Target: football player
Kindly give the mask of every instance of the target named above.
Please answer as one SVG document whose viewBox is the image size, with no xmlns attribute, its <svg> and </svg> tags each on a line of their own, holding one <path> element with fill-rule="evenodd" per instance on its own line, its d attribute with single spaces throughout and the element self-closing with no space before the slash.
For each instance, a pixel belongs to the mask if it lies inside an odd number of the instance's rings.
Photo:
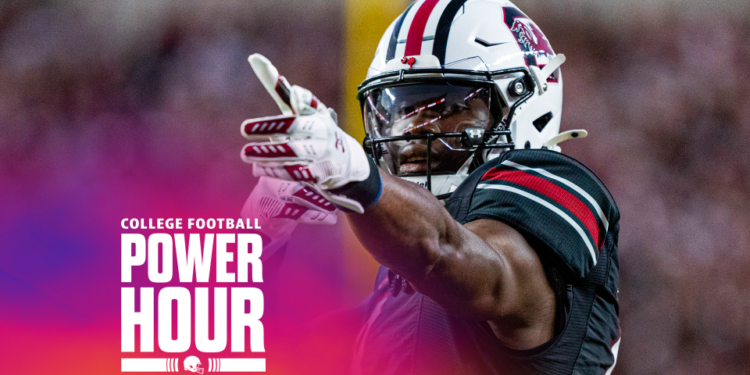
<svg viewBox="0 0 750 375">
<path fill-rule="evenodd" d="M 336 116 L 304 88 L 290 86 L 264 57 L 253 55 L 249 61 L 284 115 L 244 121 L 241 132 L 252 141 L 243 148 L 242 157 L 261 179 L 245 206 L 243 215 L 263 217 L 272 241 L 267 250 L 279 249 L 297 222 L 335 224 L 335 208 L 343 211 L 362 245 L 381 265 L 355 345 L 352 374 L 610 374 L 615 364 L 619 345 L 617 248 L 619 212 L 609 192 L 596 175 L 579 162 L 561 153 L 558 142 L 587 135 L 582 129 L 559 133 L 562 102 L 561 54 L 555 54 L 540 28 L 515 6 L 506 0 L 420 0 L 412 4 L 385 32 L 359 93 L 366 134 L 364 147 L 337 126 Z"/>
</svg>

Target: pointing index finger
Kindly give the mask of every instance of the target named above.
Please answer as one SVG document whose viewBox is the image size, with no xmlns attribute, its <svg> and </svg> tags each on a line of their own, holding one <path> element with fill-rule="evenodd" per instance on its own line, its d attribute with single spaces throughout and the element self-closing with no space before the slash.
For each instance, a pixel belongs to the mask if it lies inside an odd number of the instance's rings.
<svg viewBox="0 0 750 375">
<path fill-rule="evenodd" d="M 262 55 L 258 54 L 254 54 L 249 56 L 248 60 L 256 75 L 279 107 L 283 114 L 287 115 L 295 113 L 291 107 L 290 95 L 291 87 L 284 77 L 279 75 L 278 71 L 268 59 Z"/>
</svg>

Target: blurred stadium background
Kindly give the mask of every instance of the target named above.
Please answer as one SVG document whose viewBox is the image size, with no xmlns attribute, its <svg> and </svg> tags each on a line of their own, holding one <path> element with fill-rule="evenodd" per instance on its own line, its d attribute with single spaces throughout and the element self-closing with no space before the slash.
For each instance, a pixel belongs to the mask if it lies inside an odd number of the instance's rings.
<svg viewBox="0 0 750 375">
<path fill-rule="evenodd" d="M 244 142 L 238 131 L 242 119 L 276 114 L 276 109 L 245 62 L 249 53 L 264 53 L 291 82 L 311 89 L 322 101 L 339 111 L 343 126 L 361 139 L 362 131 L 355 94 L 385 27 L 408 5 L 406 0 L 367 2 L 359 0 L 147 1 L 37 1 L 3 0 L 0 5 L 0 200 L 35 199 L 61 189 L 82 189 L 95 182 L 88 176 L 105 176 L 113 181 L 145 181 L 142 188 L 169 192 L 175 206 L 208 207 L 220 196 L 220 204 L 212 209 L 218 218 L 235 216 L 253 185 L 252 170 L 237 157 Z M 610 188 L 622 211 L 620 247 L 622 346 L 615 374 L 750 374 L 750 70 L 750 4 L 745 0 L 699 1 L 677 0 L 567 0 L 561 1 L 519 0 L 515 2 L 543 29 L 556 52 L 566 54 L 563 129 L 584 128 L 590 132 L 588 139 L 563 143 L 563 151 L 586 163 Z M 327 231 L 340 246 L 332 246 L 325 258 L 334 264 L 342 284 L 341 305 L 353 305 L 370 291 L 376 264 L 360 249 L 344 224 Z M 287 255 L 290 261 L 312 258 L 294 240 Z"/>
</svg>

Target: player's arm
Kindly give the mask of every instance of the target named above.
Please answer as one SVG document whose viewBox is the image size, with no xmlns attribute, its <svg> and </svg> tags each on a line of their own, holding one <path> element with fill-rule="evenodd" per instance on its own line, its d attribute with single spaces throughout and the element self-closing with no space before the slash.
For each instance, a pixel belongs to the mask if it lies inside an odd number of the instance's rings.
<svg viewBox="0 0 750 375">
<path fill-rule="evenodd" d="M 456 314 L 490 321 L 497 336 L 511 347 L 528 348 L 542 343 L 552 336 L 555 307 L 554 296 L 535 250 L 551 251 L 573 276 L 583 278 L 596 265 L 599 249 L 606 237 L 608 225 L 618 218 L 616 207 L 596 176 L 575 161 L 555 152 L 542 150 L 522 150 L 505 153 L 496 167 L 483 176 L 472 198 L 467 225 L 460 225 L 428 191 L 414 184 L 384 173 L 366 155 L 360 144 L 337 126 L 335 118 L 309 91 L 296 86 L 290 87 L 265 58 L 254 56 L 250 60 L 256 73 L 277 102 L 290 108 L 291 114 L 244 121 L 242 127 L 243 135 L 252 140 L 269 136 L 271 141 L 253 142 L 243 148 L 242 159 L 253 164 L 254 175 L 305 183 L 319 193 L 308 197 L 314 201 L 325 198 L 337 207 L 346 212 L 360 240 L 376 259 L 410 281 L 416 288 Z M 532 249 L 524 238 L 532 238 L 545 249 Z"/>
<path fill-rule="evenodd" d="M 462 225 L 455 221 L 435 197 L 423 188 L 415 184 L 381 172 L 382 192 L 380 199 L 363 214 L 352 213 L 347 215 L 352 228 L 361 242 L 377 261 L 404 277 L 420 292 L 430 297 L 455 314 L 493 322 L 494 333 L 508 345 L 517 348 L 532 348 L 552 338 L 554 326 L 555 299 L 538 256 L 520 233 L 499 221 L 482 219 Z"/>
<path fill-rule="evenodd" d="M 242 159 L 254 165 L 253 174 L 311 184 L 332 203 L 346 212 L 356 212 L 348 215 L 359 238 L 376 259 L 404 277 L 418 289 L 454 313 L 494 322 L 495 333 L 511 347 L 524 348 L 535 346 L 551 338 L 554 313 L 554 297 L 546 282 L 542 267 L 535 253 L 518 233 L 497 221 L 483 220 L 463 226 L 457 223 L 434 197 L 422 187 L 380 172 L 372 160 L 367 158 L 360 144 L 340 129 L 327 109 L 307 90 L 289 86 L 267 59 L 255 54 L 249 59 L 256 74 L 285 114 L 280 116 L 248 120 L 242 124 L 243 135 L 254 142 L 246 145 L 242 152 Z M 257 141 L 266 136 L 271 140 Z"/>
</svg>

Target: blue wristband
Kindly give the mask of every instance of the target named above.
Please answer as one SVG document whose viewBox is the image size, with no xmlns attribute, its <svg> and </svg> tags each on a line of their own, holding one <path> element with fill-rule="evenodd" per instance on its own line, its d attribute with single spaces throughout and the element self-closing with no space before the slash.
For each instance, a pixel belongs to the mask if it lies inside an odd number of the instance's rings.
<svg viewBox="0 0 750 375">
<path fill-rule="evenodd" d="M 370 167 L 370 174 L 364 181 L 351 182 L 339 188 L 329 190 L 330 193 L 337 195 L 342 195 L 361 204 L 365 210 L 374 204 L 379 200 L 382 193 L 382 180 L 380 176 L 379 169 L 371 157 L 367 156 Z M 339 205 L 336 205 L 337 208 L 347 213 L 355 212 Z"/>
</svg>

